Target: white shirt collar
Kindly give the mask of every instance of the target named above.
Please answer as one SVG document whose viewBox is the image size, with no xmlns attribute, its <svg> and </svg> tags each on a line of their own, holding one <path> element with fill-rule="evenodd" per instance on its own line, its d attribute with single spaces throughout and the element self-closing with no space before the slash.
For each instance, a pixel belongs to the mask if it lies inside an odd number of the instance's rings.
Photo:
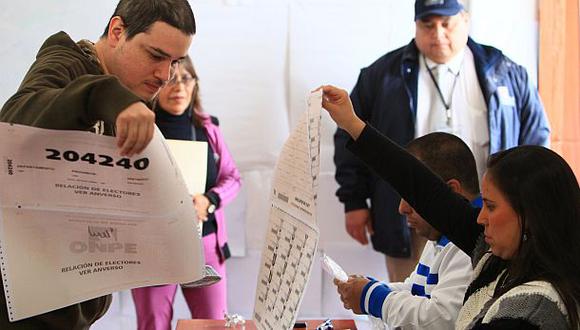
<svg viewBox="0 0 580 330">
<path fill-rule="evenodd" d="M 460 52 L 448 61 L 449 62 L 444 63 L 449 69 L 452 73 L 457 75 L 460 71 L 465 55 L 465 48 L 464 50 Z M 432 69 L 438 65 L 440 65 L 427 57 L 425 55 L 425 61 L 428 68 Z"/>
</svg>

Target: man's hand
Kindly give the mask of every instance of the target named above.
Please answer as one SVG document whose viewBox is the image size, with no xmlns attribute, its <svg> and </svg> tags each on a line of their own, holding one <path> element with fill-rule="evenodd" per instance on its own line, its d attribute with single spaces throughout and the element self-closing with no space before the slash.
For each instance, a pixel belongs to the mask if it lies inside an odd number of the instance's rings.
<svg viewBox="0 0 580 330">
<path fill-rule="evenodd" d="M 351 275 L 347 282 L 341 282 L 335 279 L 334 283 L 337 287 L 338 292 L 341 300 L 345 309 L 350 309 L 356 314 L 362 314 L 362 311 L 360 307 L 360 301 L 363 289 L 366 284 L 371 281 L 365 277 L 358 275 Z"/>
<path fill-rule="evenodd" d="M 119 114 L 116 119 L 116 127 L 117 145 L 120 150 L 120 156 L 130 157 L 143 151 L 147 146 L 153 137 L 154 132 L 155 116 L 154 112 L 147 107 L 143 102 L 137 102 L 132 104 L 121 112 Z"/>
<path fill-rule="evenodd" d="M 356 115 L 348 93 L 344 90 L 330 85 L 327 85 L 320 87 L 323 92 L 322 105 L 329 113 L 335 123 L 349 133 L 354 140 L 358 138 L 366 124 L 359 118 Z"/>
<path fill-rule="evenodd" d="M 368 240 L 368 236 L 373 234 L 372 224 L 372 220 L 369 209 L 359 209 L 345 213 L 345 224 L 346 230 L 350 236 L 363 245 L 367 245 L 369 241 Z"/>
<path fill-rule="evenodd" d="M 207 211 L 210 204 L 209 200 L 206 196 L 202 194 L 198 194 L 193 197 L 193 200 L 194 206 L 196 210 L 197 216 L 199 221 L 207 221 L 208 219 L 208 213 Z"/>
</svg>

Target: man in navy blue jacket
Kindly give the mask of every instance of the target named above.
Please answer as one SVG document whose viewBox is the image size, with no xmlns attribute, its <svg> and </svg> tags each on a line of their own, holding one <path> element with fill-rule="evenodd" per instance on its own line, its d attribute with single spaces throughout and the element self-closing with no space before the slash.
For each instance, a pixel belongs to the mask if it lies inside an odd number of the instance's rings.
<svg viewBox="0 0 580 330">
<path fill-rule="evenodd" d="M 529 80 L 526 70 L 502 54 L 500 50 L 477 43 L 468 37 L 469 15 L 457 0 L 415 0 L 416 35 L 414 39 L 407 45 L 384 55 L 368 67 L 362 69 L 351 97 L 357 115 L 374 126 L 397 143 L 404 145 L 416 137 L 435 131 L 452 133 L 462 138 L 474 153 L 480 175 L 490 154 L 519 145 L 532 144 L 547 146 L 549 142 L 549 125 L 537 91 Z M 380 179 L 344 148 L 349 135 L 339 128 L 334 136 L 335 148 L 336 179 L 340 186 L 336 194 L 344 205 L 347 232 L 363 245 L 368 243 L 367 233 L 370 234 L 374 249 L 385 254 L 390 281 L 401 281 L 411 273 L 425 243 L 408 228 L 404 218 L 397 213 L 399 197 L 389 185 Z"/>
</svg>

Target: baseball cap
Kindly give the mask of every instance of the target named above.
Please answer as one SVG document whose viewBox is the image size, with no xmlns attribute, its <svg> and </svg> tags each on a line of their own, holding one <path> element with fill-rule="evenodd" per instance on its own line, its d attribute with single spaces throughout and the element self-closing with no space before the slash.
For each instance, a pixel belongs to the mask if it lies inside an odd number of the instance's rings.
<svg viewBox="0 0 580 330">
<path fill-rule="evenodd" d="M 460 12 L 463 8 L 463 5 L 456 0 L 415 0 L 415 21 L 422 19 L 428 16 L 434 15 L 441 16 L 453 16 Z"/>
</svg>

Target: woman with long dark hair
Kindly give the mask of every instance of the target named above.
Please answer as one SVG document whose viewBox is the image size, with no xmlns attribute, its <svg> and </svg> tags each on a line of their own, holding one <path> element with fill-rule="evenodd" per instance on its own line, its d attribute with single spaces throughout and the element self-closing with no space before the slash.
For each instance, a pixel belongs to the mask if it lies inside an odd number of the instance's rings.
<svg viewBox="0 0 580 330">
<path fill-rule="evenodd" d="M 497 153 L 490 158 L 482 183 L 483 209 L 473 208 L 468 202 L 452 192 L 445 184 L 412 156 L 355 115 L 347 92 L 332 86 L 324 86 L 323 106 L 338 125 L 349 133 L 353 140 L 349 142 L 348 148 L 395 188 L 404 199 L 433 226 L 465 252 L 471 255 L 474 268 L 474 278 L 468 289 L 456 325 L 456 329 L 580 329 L 580 188 L 571 168 L 559 155 L 548 149 L 536 146 L 522 146 Z"/>
<path fill-rule="evenodd" d="M 193 318 L 214 319 L 222 319 L 227 311 L 226 290 L 226 274 L 225 261 L 230 255 L 227 240 L 223 207 L 235 198 L 240 188 L 241 182 L 239 173 L 225 143 L 216 118 L 203 112 L 200 100 L 198 78 L 190 58 L 186 57 L 180 64 L 176 76 L 160 91 L 155 108 L 156 114 L 156 123 L 165 138 L 172 139 L 208 142 L 207 171 L 205 193 L 193 196 L 193 201 L 199 221 L 203 221 L 202 241 L 204 248 L 206 264 L 211 266 L 221 275 L 222 280 L 216 284 L 201 288 L 181 288 Z M 172 305 L 178 285 L 163 285 L 158 286 L 133 289 L 132 293 L 136 308 L 139 329 L 170 329 L 173 312 Z"/>
</svg>

